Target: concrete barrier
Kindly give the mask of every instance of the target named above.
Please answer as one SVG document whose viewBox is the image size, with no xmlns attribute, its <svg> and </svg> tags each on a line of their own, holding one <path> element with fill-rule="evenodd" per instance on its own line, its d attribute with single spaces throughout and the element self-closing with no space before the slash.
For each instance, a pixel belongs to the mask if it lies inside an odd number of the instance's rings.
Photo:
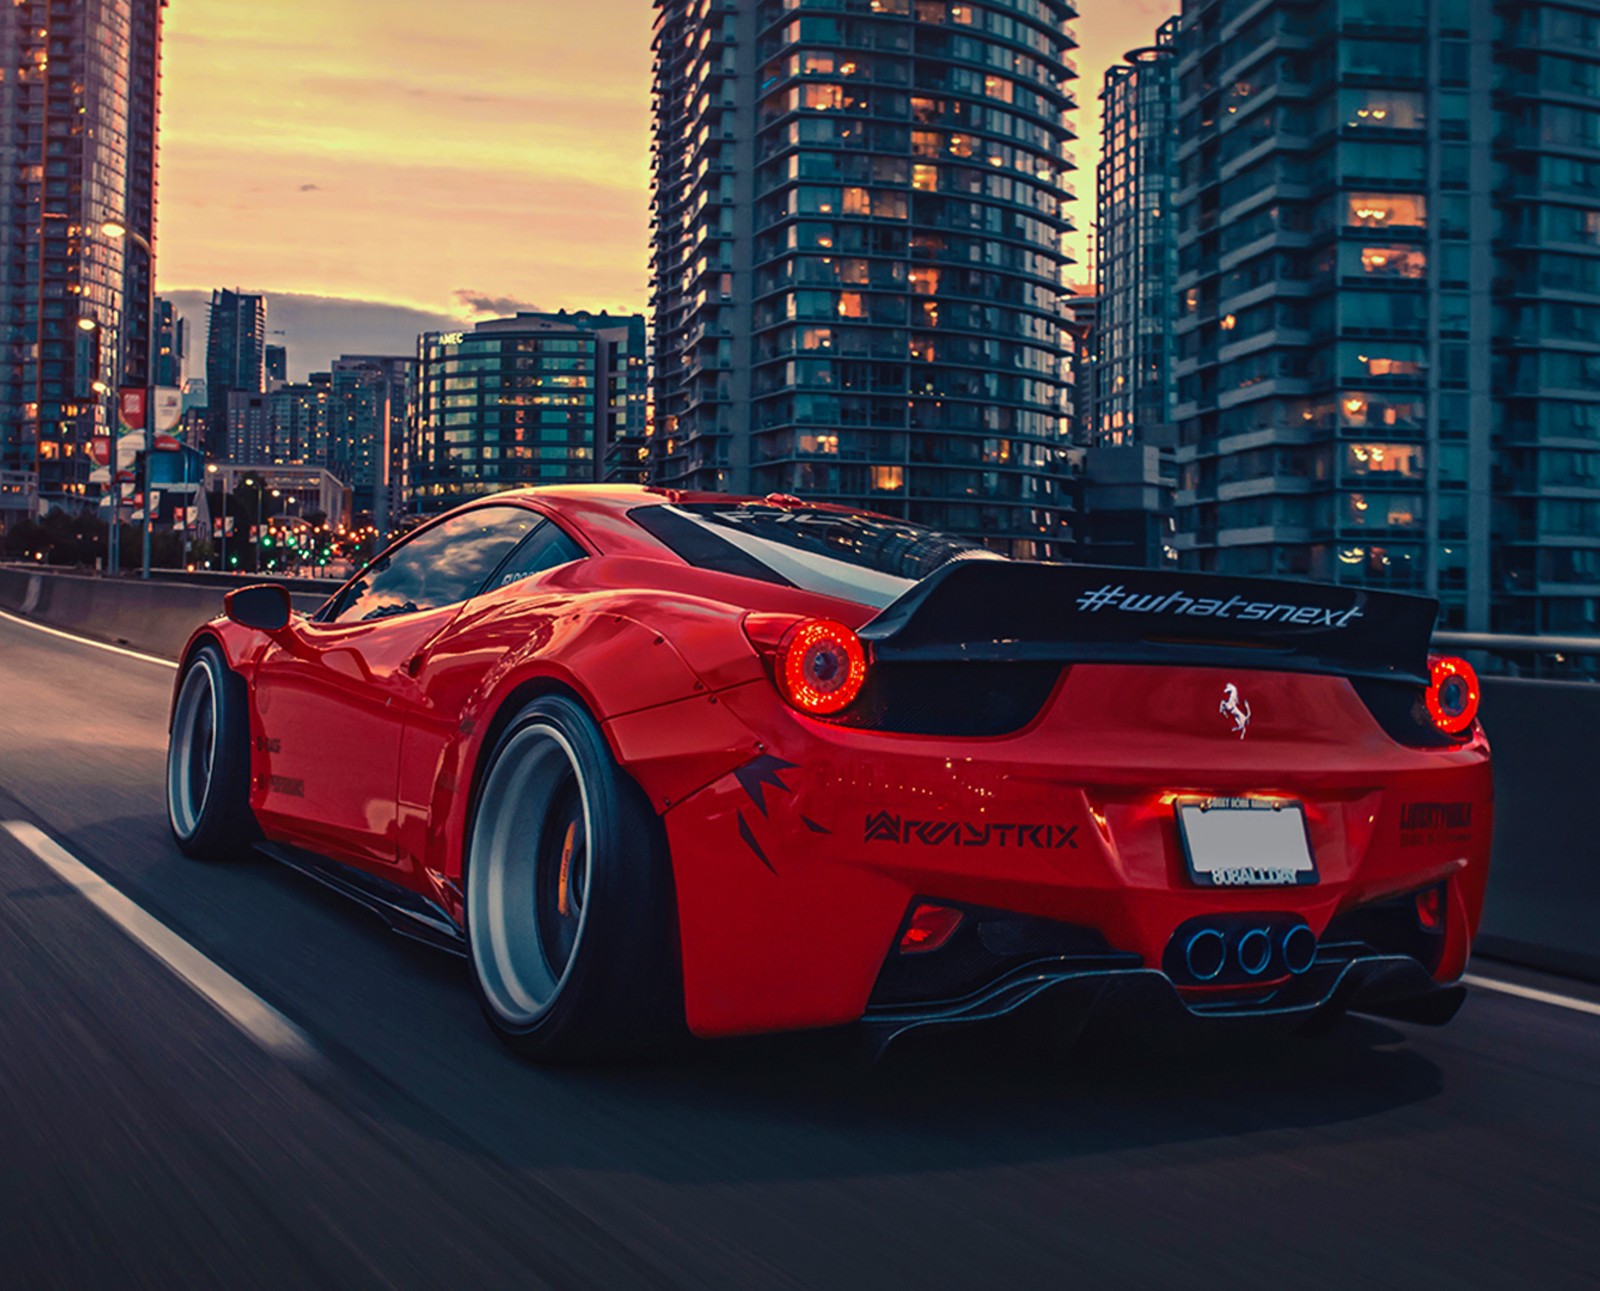
<svg viewBox="0 0 1600 1291">
<path fill-rule="evenodd" d="M 1474 948 L 1481 954 L 1600 982 L 1600 785 L 1596 785 L 1600 761 L 1595 742 L 1600 728 L 1600 684 L 1483 677 L 1482 719 L 1493 746 L 1495 769 L 1495 818 L 1493 856 L 1483 922 Z"/>
<path fill-rule="evenodd" d="M 1600 958 L 1594 926 L 1600 916 L 1600 845 L 1595 816 L 1600 809 L 1595 741 L 1600 728 L 1600 684 L 1488 677 L 1483 680 L 1483 719 L 1494 747 L 1496 772 L 1494 854 L 1484 918 L 1476 950 L 1492 957 L 1600 981 Z M 158 655 L 175 656 L 196 626 L 220 612 L 227 588 L 265 580 L 218 575 L 178 576 L 151 580 L 107 579 L 7 565 L 0 568 L 0 608 L 79 634 Z M 313 611 L 341 584 L 324 580 L 278 580 L 288 587 L 298 610 Z"/>
<path fill-rule="evenodd" d="M 279 581 L 289 588 L 296 608 L 309 612 L 321 605 L 338 584 L 262 579 L 194 582 L 186 578 L 110 579 L 16 566 L 0 567 L 0 609 L 94 639 L 161 656 L 176 657 L 195 628 L 221 612 L 223 597 L 230 587 L 265 581 Z"/>
</svg>

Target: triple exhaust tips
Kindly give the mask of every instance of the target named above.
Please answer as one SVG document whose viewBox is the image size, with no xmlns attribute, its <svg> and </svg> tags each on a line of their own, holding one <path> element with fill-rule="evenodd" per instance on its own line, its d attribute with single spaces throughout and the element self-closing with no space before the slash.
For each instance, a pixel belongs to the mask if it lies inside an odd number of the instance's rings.
<svg viewBox="0 0 1600 1291">
<path fill-rule="evenodd" d="M 1230 927 L 1203 926 L 1191 932 L 1183 944 L 1183 964 L 1190 978 L 1201 983 L 1213 982 L 1230 969 L 1229 978 L 1253 980 L 1265 977 L 1274 966 L 1293 975 L 1300 975 L 1310 969 L 1316 957 L 1317 939 L 1305 923 L 1296 923 L 1286 928 L 1259 925 Z"/>
</svg>

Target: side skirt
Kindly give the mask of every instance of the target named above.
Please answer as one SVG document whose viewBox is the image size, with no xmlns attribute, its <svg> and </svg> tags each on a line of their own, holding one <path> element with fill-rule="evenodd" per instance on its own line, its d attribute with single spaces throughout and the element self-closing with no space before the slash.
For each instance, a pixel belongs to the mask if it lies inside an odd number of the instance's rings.
<svg viewBox="0 0 1600 1291">
<path fill-rule="evenodd" d="M 467 945 L 463 933 L 442 908 L 413 892 L 373 875 L 333 861 L 318 854 L 285 844 L 265 842 L 257 845 L 257 851 L 375 912 L 398 934 L 464 957 Z"/>
</svg>

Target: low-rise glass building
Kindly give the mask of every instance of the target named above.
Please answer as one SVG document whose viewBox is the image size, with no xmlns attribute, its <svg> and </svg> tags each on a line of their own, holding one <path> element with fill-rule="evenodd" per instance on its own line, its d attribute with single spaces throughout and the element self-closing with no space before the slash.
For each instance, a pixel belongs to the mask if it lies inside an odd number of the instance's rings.
<svg viewBox="0 0 1600 1291">
<path fill-rule="evenodd" d="M 645 324 L 643 317 L 564 312 L 556 314 L 525 314 L 479 324 L 470 331 L 428 333 L 420 338 L 408 471 L 408 509 L 415 513 L 435 513 L 477 496 L 508 488 L 553 484 L 635 478 L 643 445 L 646 404 Z"/>
</svg>

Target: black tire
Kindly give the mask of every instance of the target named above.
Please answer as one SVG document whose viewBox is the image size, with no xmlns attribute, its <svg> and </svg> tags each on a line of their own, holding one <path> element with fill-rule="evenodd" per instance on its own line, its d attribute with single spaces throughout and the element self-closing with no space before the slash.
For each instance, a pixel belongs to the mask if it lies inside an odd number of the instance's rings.
<svg viewBox="0 0 1600 1291">
<path fill-rule="evenodd" d="M 554 693 L 527 703 L 507 726 L 487 760 L 471 815 L 466 854 L 466 926 L 473 983 L 484 1013 L 499 1038 L 520 1055 L 548 1062 L 586 1061 L 639 1054 L 682 1032 L 682 1008 L 675 900 L 663 829 L 637 786 L 618 768 L 599 729 L 578 702 Z"/>
<path fill-rule="evenodd" d="M 225 860 L 245 853 L 260 835 L 249 803 L 250 771 L 248 696 L 245 681 L 229 668 L 218 646 L 207 644 L 198 649 L 185 668 L 170 722 L 167 767 L 167 800 L 169 825 L 179 849 L 193 859 Z"/>
</svg>

